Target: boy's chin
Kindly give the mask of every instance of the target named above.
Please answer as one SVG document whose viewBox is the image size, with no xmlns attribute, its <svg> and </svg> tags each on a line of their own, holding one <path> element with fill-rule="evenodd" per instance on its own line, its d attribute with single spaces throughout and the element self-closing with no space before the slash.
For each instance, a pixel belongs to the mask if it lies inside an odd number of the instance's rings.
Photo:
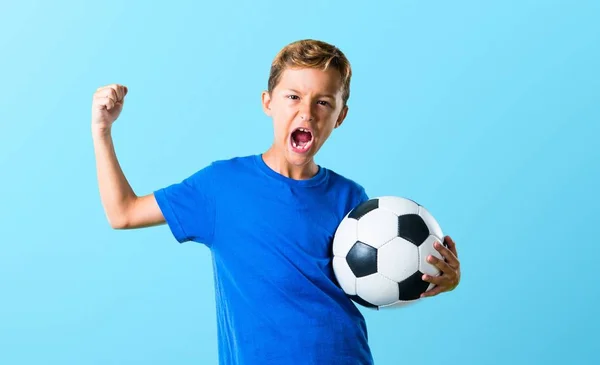
<svg viewBox="0 0 600 365">
<path fill-rule="evenodd" d="M 297 166 L 301 166 L 311 162 L 313 160 L 314 154 L 312 148 L 299 154 L 293 147 L 289 146 L 286 149 L 286 159 L 292 164 Z"/>
</svg>

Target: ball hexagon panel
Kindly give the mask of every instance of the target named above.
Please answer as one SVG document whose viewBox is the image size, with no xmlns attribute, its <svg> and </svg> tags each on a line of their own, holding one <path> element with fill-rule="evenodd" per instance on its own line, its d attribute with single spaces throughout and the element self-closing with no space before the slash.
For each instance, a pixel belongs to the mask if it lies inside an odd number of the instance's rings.
<svg viewBox="0 0 600 365">
<path fill-rule="evenodd" d="M 378 198 L 378 207 L 390 211 L 397 216 L 408 214 L 418 214 L 419 210 L 419 205 L 413 201 L 409 199 L 393 196 L 384 196 Z"/>
<path fill-rule="evenodd" d="M 375 209 L 367 213 L 358 220 L 357 235 L 358 240 L 375 248 L 378 248 L 398 235 L 398 217 L 390 211 L 383 209 Z"/>
<path fill-rule="evenodd" d="M 346 256 L 346 260 L 348 265 L 355 276 L 357 278 L 363 277 L 377 272 L 377 249 L 358 240 L 352 247 Z"/>
<path fill-rule="evenodd" d="M 389 279 L 378 273 L 377 273 L 357 279 L 356 284 L 356 294 L 366 301 L 374 305 L 379 306 L 394 303 L 399 299 L 398 284 L 392 280 Z"/>
<path fill-rule="evenodd" d="M 333 256 L 345 257 L 354 244 L 357 240 L 357 227 L 358 221 L 355 219 L 343 219 L 340 223 L 335 233 L 333 240 Z"/>
<path fill-rule="evenodd" d="M 349 295 L 356 295 L 356 278 L 354 274 L 350 268 L 345 258 L 341 257 L 334 256 L 332 262 L 334 272 L 339 284 L 343 291 Z"/>
<path fill-rule="evenodd" d="M 399 282 L 407 278 L 415 272 L 419 270 L 419 252 L 417 246 L 410 242 L 400 237 L 395 238 L 378 249 L 377 257 L 378 261 L 378 272 L 387 277 L 397 282 Z"/>
</svg>

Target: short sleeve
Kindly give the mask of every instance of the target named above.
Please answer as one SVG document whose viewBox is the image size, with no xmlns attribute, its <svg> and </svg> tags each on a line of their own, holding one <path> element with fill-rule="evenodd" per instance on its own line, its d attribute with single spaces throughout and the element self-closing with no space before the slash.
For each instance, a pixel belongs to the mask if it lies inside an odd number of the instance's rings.
<svg viewBox="0 0 600 365">
<path fill-rule="evenodd" d="M 213 186 L 215 178 L 212 168 L 208 166 L 199 171 L 182 181 L 157 190 L 153 194 L 174 237 L 180 243 L 192 241 L 211 246 L 214 231 L 215 219 L 215 199 Z"/>
<path fill-rule="evenodd" d="M 347 214 L 359 205 L 370 199 L 364 188 L 360 185 L 352 181 L 352 184 L 348 186 L 348 188 L 343 190 L 343 202 L 344 202 L 341 206 L 343 210 L 342 212 L 342 216 L 348 215 Z"/>
<path fill-rule="evenodd" d="M 358 203 L 355 205 L 358 205 L 370 199 L 365 189 L 361 186 L 359 186 Z"/>
</svg>

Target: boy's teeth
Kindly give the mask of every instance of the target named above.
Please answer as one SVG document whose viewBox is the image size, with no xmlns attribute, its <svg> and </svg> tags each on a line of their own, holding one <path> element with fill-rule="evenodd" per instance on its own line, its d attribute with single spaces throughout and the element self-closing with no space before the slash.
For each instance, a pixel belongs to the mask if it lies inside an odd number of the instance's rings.
<svg viewBox="0 0 600 365">
<path fill-rule="evenodd" d="M 309 143 L 304 144 L 303 146 L 299 146 L 299 144 L 294 141 L 292 141 L 292 144 L 294 148 L 302 149 L 306 149 L 308 147 Z"/>
</svg>

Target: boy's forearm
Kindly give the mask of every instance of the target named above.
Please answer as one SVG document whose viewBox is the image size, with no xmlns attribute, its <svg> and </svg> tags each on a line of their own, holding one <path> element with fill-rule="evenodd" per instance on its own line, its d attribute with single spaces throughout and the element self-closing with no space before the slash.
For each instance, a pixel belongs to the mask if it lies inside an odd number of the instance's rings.
<svg viewBox="0 0 600 365">
<path fill-rule="evenodd" d="M 93 131 L 93 140 L 96 163 L 97 176 L 100 196 L 108 220 L 112 228 L 119 228 L 126 225 L 127 210 L 129 205 L 135 200 L 136 196 L 125 176 L 117 159 L 113 141 L 110 132 Z"/>
</svg>

